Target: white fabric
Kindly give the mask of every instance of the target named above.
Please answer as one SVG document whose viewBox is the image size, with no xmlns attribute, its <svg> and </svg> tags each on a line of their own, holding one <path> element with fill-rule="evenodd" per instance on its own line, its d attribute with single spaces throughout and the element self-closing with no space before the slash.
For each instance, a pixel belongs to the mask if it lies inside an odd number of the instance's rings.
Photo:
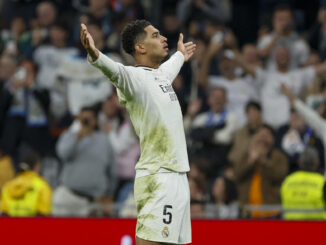
<svg viewBox="0 0 326 245">
<path fill-rule="evenodd" d="M 294 32 L 288 37 L 281 37 L 278 41 L 275 47 L 277 47 L 277 45 L 283 45 L 287 47 L 289 49 L 291 57 L 290 64 L 290 68 L 293 69 L 297 68 L 304 64 L 306 61 L 310 52 L 309 47 L 306 42 L 302 39 L 295 33 Z M 273 39 L 275 34 L 271 33 L 262 37 L 262 38 L 258 40 L 258 49 L 262 50 L 263 49 L 271 43 Z M 275 53 L 275 49 L 274 47 L 267 58 L 266 67 L 268 70 L 275 71 L 276 69 L 276 65 L 274 59 Z"/>
<path fill-rule="evenodd" d="M 231 112 L 227 112 L 226 118 L 225 121 L 225 127 L 215 131 L 213 139 L 214 143 L 219 144 L 230 144 L 232 141 L 233 134 L 239 127 L 239 123 L 235 114 Z M 191 126 L 192 129 L 199 127 L 203 127 L 207 121 L 209 116 L 209 112 L 204 112 L 195 117 L 195 118 Z M 214 114 L 213 119 L 214 122 L 218 122 L 221 118 L 221 114 L 219 112 L 218 114 Z"/>
<path fill-rule="evenodd" d="M 37 77 L 37 81 L 38 85 L 47 88 L 51 89 L 54 87 L 57 75 L 58 69 L 61 64 L 66 57 L 77 53 L 77 49 L 73 48 L 57 48 L 53 46 L 49 45 L 44 45 L 36 49 L 34 55 L 34 60 L 39 67 L 39 71 Z"/>
<path fill-rule="evenodd" d="M 189 171 L 189 167 L 182 116 L 180 105 L 171 84 L 179 72 L 184 62 L 184 55 L 180 52 L 176 52 L 169 60 L 164 63 L 157 69 L 142 67 L 125 66 L 114 61 L 101 53 L 95 62 L 89 60 L 91 64 L 100 69 L 108 78 L 111 83 L 118 88 L 118 94 L 120 103 L 125 105 L 135 130 L 140 140 L 141 150 L 141 156 L 136 166 L 136 170 L 139 169 L 147 170 L 152 173 L 156 172 L 161 168 L 165 168 L 177 172 L 185 172 Z"/>
<path fill-rule="evenodd" d="M 227 94 L 227 98 L 228 102 L 227 105 L 227 109 L 231 112 L 235 113 L 239 122 L 239 128 L 246 124 L 245 105 L 251 100 L 255 100 L 257 97 L 254 87 L 244 79 L 240 78 L 231 81 L 221 76 L 209 76 L 209 87 L 220 87 L 225 88 Z"/>
<path fill-rule="evenodd" d="M 294 105 L 294 107 L 296 110 L 303 118 L 309 126 L 313 129 L 316 134 L 322 141 L 324 148 L 324 156 L 325 160 L 324 167 L 324 175 L 326 178 L 326 120 L 322 118 L 319 114 L 301 101 L 299 100 L 295 100 Z"/>
<path fill-rule="evenodd" d="M 191 231 L 190 208 L 190 194 L 187 176 L 185 173 L 158 173 L 135 179 L 134 189 L 136 206 L 139 211 L 137 221 L 136 236 L 145 240 L 164 243 L 183 244 L 191 243 Z M 150 187 L 144 187 L 145 183 Z M 147 203 L 143 203 L 145 199 Z"/>
<path fill-rule="evenodd" d="M 85 217 L 89 216 L 91 209 L 91 204 L 86 198 L 78 196 L 73 193 L 67 188 L 63 186 L 58 186 L 60 187 L 56 188 L 53 194 L 52 205 L 53 203 L 53 210 L 52 212 L 53 216 L 80 217 Z"/>
<path fill-rule="evenodd" d="M 297 96 L 301 95 L 304 88 L 308 87 L 313 80 L 315 76 L 315 70 L 312 66 L 307 68 L 293 70 L 286 73 L 281 73 L 277 71 L 267 71 L 260 68 L 256 69 L 256 80 L 260 88 L 260 92 L 263 115 L 263 120 L 275 128 L 277 128 L 288 122 L 290 114 L 290 105 L 288 99 L 282 94 L 281 89 L 281 85 L 282 83 L 292 89 L 294 94 Z"/>
</svg>

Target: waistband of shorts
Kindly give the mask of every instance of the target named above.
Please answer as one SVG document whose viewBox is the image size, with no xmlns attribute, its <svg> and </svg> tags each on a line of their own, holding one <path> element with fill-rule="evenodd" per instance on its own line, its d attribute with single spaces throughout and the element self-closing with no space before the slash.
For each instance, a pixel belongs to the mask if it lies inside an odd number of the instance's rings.
<svg viewBox="0 0 326 245">
<path fill-rule="evenodd" d="M 138 178 L 150 175 L 151 175 L 154 173 L 150 173 L 148 170 L 144 170 L 140 169 L 141 170 L 136 170 L 136 173 L 135 178 Z M 176 172 L 167 169 L 161 168 L 160 168 L 156 173 L 153 174 L 159 173 L 174 173 Z"/>
</svg>

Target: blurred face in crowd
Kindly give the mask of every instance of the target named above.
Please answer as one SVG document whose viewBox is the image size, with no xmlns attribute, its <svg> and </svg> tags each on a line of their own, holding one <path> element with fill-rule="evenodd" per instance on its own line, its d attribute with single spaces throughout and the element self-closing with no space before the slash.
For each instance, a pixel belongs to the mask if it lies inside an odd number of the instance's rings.
<svg viewBox="0 0 326 245">
<path fill-rule="evenodd" d="M 210 106 L 211 110 L 217 113 L 221 112 L 225 107 L 226 103 L 226 93 L 224 89 L 218 88 L 214 88 L 210 93 L 208 100 L 208 105 Z"/>
<path fill-rule="evenodd" d="M 102 10 L 107 8 L 108 1 L 106 0 L 89 0 L 89 6 L 92 12 L 93 11 L 97 11 Z"/>
<path fill-rule="evenodd" d="M 290 128 L 300 131 L 303 131 L 306 127 L 305 121 L 304 120 L 297 112 L 293 111 L 292 110 L 290 117 Z"/>
<path fill-rule="evenodd" d="M 255 107 L 252 106 L 248 108 L 246 113 L 247 115 L 248 123 L 251 127 L 252 128 L 256 128 L 261 125 L 262 121 L 262 118 L 261 111 Z"/>
<path fill-rule="evenodd" d="M 8 78 L 12 77 L 15 72 L 17 68 L 17 61 L 13 60 L 15 59 L 14 57 L 10 57 L 8 56 L 2 55 L 0 59 L 0 81 L 4 81 L 10 79 Z"/>
<path fill-rule="evenodd" d="M 91 24 L 89 26 L 88 24 L 88 28 L 87 26 L 89 32 L 93 38 L 96 46 L 98 47 L 104 40 L 104 34 L 102 30 L 99 26 Z"/>
<path fill-rule="evenodd" d="M 278 46 L 275 51 L 275 61 L 278 69 L 282 71 L 288 69 L 290 61 L 290 54 L 288 50 L 288 49 L 283 46 Z"/>
<path fill-rule="evenodd" d="M 26 27 L 26 25 L 24 19 L 20 17 L 17 17 L 13 19 L 11 23 L 11 28 L 10 28 L 12 33 L 14 34 L 16 38 L 20 37 L 21 34 L 25 31 Z"/>
<path fill-rule="evenodd" d="M 274 145 L 275 141 L 274 136 L 271 131 L 267 128 L 265 127 L 261 127 L 258 131 L 254 137 L 256 138 L 257 142 L 263 145 L 269 150 L 271 150 Z"/>
<path fill-rule="evenodd" d="M 169 33 L 173 33 L 178 32 L 179 28 L 179 22 L 176 15 L 165 15 L 163 19 L 163 26 L 165 31 Z"/>
<path fill-rule="evenodd" d="M 283 33 L 284 34 L 290 32 L 290 28 L 292 24 L 293 20 L 291 11 L 289 10 L 285 10 L 285 9 L 283 10 L 279 10 L 274 13 L 273 18 L 273 25 L 274 31 Z"/>
<path fill-rule="evenodd" d="M 321 8 L 318 13 L 318 21 L 321 23 L 326 23 L 326 10 L 325 8 Z"/>
<path fill-rule="evenodd" d="M 226 57 L 222 57 L 219 61 L 219 69 L 222 75 L 227 78 L 234 78 L 234 74 L 236 66 L 236 65 L 235 61 L 230 59 Z"/>
<path fill-rule="evenodd" d="M 97 119 L 95 113 L 91 110 L 82 110 L 80 113 L 78 118 L 84 128 L 88 129 L 90 132 L 94 130 L 97 126 Z"/>
<path fill-rule="evenodd" d="M 258 50 L 255 45 L 251 44 L 245 44 L 242 50 L 242 54 L 245 61 L 250 64 L 255 64 L 255 65 L 260 63 L 259 57 Z"/>
<path fill-rule="evenodd" d="M 66 46 L 67 33 L 66 30 L 61 27 L 55 25 L 51 27 L 50 31 L 50 35 L 51 43 L 56 47 L 61 48 Z"/>
<path fill-rule="evenodd" d="M 41 2 L 37 7 L 37 14 L 38 24 L 42 27 L 48 27 L 55 22 L 57 15 L 57 11 L 55 7 L 52 3 L 48 2 Z"/>
</svg>

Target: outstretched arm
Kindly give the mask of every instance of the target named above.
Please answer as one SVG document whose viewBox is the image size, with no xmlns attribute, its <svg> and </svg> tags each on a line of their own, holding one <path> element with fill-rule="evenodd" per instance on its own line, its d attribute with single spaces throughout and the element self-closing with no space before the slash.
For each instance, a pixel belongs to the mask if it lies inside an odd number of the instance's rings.
<svg viewBox="0 0 326 245">
<path fill-rule="evenodd" d="M 130 76 L 126 69 L 122 64 L 115 62 L 105 55 L 98 51 L 95 45 L 94 41 L 92 37 L 88 31 L 86 25 L 81 24 L 81 29 L 80 36 L 82 44 L 86 50 L 88 54 L 88 59 L 91 64 L 101 70 L 104 74 L 114 86 L 120 89 L 126 96 L 131 97 L 135 88 L 136 84 L 131 82 Z"/>
<path fill-rule="evenodd" d="M 167 61 L 163 63 L 160 67 L 169 78 L 172 82 L 178 74 L 184 62 L 187 62 L 193 55 L 197 45 L 192 42 L 183 43 L 183 34 L 180 34 L 178 42 L 178 52 L 177 52 Z"/>
<path fill-rule="evenodd" d="M 319 137 L 324 138 L 324 135 L 326 131 L 326 122 L 317 112 L 310 108 L 300 100 L 294 96 L 292 91 L 287 87 L 283 84 L 281 86 L 282 92 L 289 100 L 299 114 L 303 117 L 306 122 L 315 132 Z"/>
</svg>

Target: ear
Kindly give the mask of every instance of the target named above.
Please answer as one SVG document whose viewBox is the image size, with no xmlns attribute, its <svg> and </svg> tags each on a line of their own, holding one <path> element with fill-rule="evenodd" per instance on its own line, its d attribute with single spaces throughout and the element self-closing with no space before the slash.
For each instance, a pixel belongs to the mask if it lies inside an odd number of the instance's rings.
<svg viewBox="0 0 326 245">
<path fill-rule="evenodd" d="M 139 43 L 136 43 L 135 45 L 135 49 L 136 53 L 143 54 L 147 53 L 146 52 L 146 50 L 143 44 Z"/>
</svg>

